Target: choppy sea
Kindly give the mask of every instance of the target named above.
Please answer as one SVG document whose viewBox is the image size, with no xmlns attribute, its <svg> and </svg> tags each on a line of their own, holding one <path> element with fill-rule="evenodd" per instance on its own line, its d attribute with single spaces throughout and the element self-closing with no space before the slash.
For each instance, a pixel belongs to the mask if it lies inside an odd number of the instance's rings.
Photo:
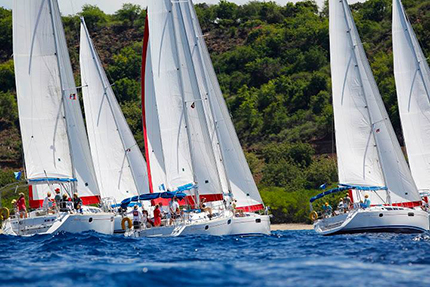
<svg viewBox="0 0 430 287">
<path fill-rule="evenodd" d="M 319 236 L 313 231 L 278 231 L 269 236 L 253 237 L 222 237 L 196 236 L 172 238 L 126 238 L 122 236 L 108 236 L 95 233 L 46 235 L 23 238 L 0 235 L 0 286 L 217 286 L 399 286 L 430 286 L 430 238 L 429 234 L 415 235 L 387 234 L 344 235 L 328 237 Z"/>
</svg>

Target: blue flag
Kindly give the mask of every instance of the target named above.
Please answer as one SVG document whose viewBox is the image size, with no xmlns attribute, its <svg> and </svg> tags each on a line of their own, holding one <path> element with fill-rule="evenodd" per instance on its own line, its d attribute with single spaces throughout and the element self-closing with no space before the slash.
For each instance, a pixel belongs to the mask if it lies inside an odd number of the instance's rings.
<svg viewBox="0 0 430 287">
<path fill-rule="evenodd" d="M 320 187 L 319 188 L 324 190 L 325 188 L 326 190 L 326 186 L 327 186 L 325 182 L 324 184 L 320 185 Z"/>
<path fill-rule="evenodd" d="M 20 180 L 21 178 L 22 172 L 20 171 L 18 172 L 14 172 L 14 175 L 16 180 Z"/>
</svg>

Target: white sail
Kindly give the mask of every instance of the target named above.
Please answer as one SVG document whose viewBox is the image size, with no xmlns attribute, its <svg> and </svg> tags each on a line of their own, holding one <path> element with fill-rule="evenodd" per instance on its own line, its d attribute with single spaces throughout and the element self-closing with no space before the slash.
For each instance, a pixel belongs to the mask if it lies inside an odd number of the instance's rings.
<svg viewBox="0 0 430 287">
<path fill-rule="evenodd" d="M 145 148 L 147 163 L 149 163 L 148 170 L 148 179 L 150 183 L 151 192 L 161 192 L 167 189 L 167 181 L 164 157 L 160 134 L 160 129 L 157 104 L 154 87 L 154 79 L 152 65 L 151 49 L 148 49 L 149 43 L 149 39 L 148 18 L 146 18 L 145 28 L 144 43 L 142 61 L 142 101 L 143 125 L 145 144 Z"/>
<path fill-rule="evenodd" d="M 195 179 L 198 186 L 200 195 L 213 195 L 216 197 L 206 197 L 206 198 L 222 200 L 223 199 L 219 173 L 209 131 L 204 102 L 205 98 L 200 92 L 195 68 L 190 50 L 188 38 L 186 33 L 184 16 L 181 11 L 181 1 L 173 1 L 172 9 L 172 13 L 175 30 L 175 34 L 177 45 L 178 62 L 181 68 L 179 69 L 181 79 L 185 110 L 184 117 L 187 121 L 188 137 L 192 158 Z"/>
<path fill-rule="evenodd" d="M 146 163 L 122 112 L 91 40 L 83 18 L 81 22 L 80 49 L 80 62 L 84 107 L 90 147 L 102 198 L 113 198 L 118 202 L 129 197 L 144 193 L 149 193 L 146 172 Z"/>
<path fill-rule="evenodd" d="M 411 25 L 406 16 L 404 9 L 400 0 L 393 0 L 392 11 L 393 55 L 394 53 L 394 69 L 398 101 L 398 105 L 407 152 L 412 175 L 419 191 L 430 191 L 430 83 L 430 72 L 427 60 L 422 51 Z"/>
<path fill-rule="evenodd" d="M 53 0 L 16 0 L 13 6 L 13 44 L 20 122 L 26 168 L 27 177 L 31 183 L 44 183 L 44 181 L 63 181 L 78 180 L 77 190 L 85 203 L 97 203 L 99 193 L 91 160 L 78 98 L 75 85 L 57 1 Z M 40 194 L 37 198 L 46 196 Z"/>
<path fill-rule="evenodd" d="M 167 180 L 166 187 L 173 190 L 183 185 L 195 182 L 197 184 L 200 195 L 221 195 L 218 199 L 222 199 L 222 192 L 212 147 L 210 142 L 204 110 L 198 86 L 185 32 L 183 19 L 176 2 L 172 5 L 171 0 L 151 1 L 148 7 L 149 51 L 150 57 L 145 60 L 151 60 L 152 73 L 146 73 L 147 76 L 152 76 L 158 116 L 165 171 Z"/>
<path fill-rule="evenodd" d="M 69 145 L 64 112 L 62 102 L 62 95 L 58 62 L 56 53 L 52 22 L 47 1 L 40 1 L 14 1 L 13 14 L 13 47 L 19 115 L 26 168 L 26 175 L 28 179 L 35 179 L 48 177 L 57 178 L 74 178 L 69 150 Z"/>
<path fill-rule="evenodd" d="M 183 113 L 183 103 L 180 79 L 178 73 L 179 68 L 175 55 L 176 45 L 173 32 L 173 21 L 166 6 L 166 2 L 164 1 L 149 1 L 148 14 L 149 44 L 148 48 L 151 56 L 148 60 L 152 60 L 152 73 L 146 73 L 149 78 L 152 74 L 154 92 L 156 96 L 160 134 L 160 138 L 163 149 L 166 179 L 165 185 L 166 189 L 175 190 L 177 187 L 194 182 L 190 151 L 188 144 L 187 135 Z"/>
<path fill-rule="evenodd" d="M 224 192 L 231 191 L 234 197 L 237 201 L 237 206 L 254 210 L 259 209 L 263 207 L 260 195 L 254 181 L 233 125 L 215 73 L 213 67 L 207 47 L 191 0 L 179 2 L 185 23 L 190 50 L 191 51 L 201 94 L 205 105 L 208 126 L 211 136 L 211 140 L 215 155 L 217 156 L 217 164 L 220 177 Z"/>
<path fill-rule="evenodd" d="M 330 0 L 329 4 L 330 14 L 330 49 L 333 97 L 339 176 L 339 183 L 344 184 L 370 186 L 384 186 L 388 188 L 387 197 L 384 192 L 370 193 L 372 204 L 412 202 L 419 201 L 419 195 L 393 130 L 371 71 L 348 5 L 347 0 Z"/>
</svg>

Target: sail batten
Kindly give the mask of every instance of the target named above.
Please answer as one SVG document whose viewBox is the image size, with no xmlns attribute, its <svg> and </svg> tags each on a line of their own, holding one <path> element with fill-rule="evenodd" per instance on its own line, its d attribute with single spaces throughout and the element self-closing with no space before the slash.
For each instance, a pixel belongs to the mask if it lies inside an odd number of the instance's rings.
<svg viewBox="0 0 430 287">
<path fill-rule="evenodd" d="M 393 0 L 392 13 L 393 50 L 394 58 L 394 71 L 399 110 L 402 128 L 411 171 L 418 190 L 423 191 L 430 191 L 430 186 L 430 95 L 429 91 L 430 83 L 430 71 L 426 59 L 413 30 L 412 26 L 407 18 L 404 8 L 400 0 Z"/>
</svg>

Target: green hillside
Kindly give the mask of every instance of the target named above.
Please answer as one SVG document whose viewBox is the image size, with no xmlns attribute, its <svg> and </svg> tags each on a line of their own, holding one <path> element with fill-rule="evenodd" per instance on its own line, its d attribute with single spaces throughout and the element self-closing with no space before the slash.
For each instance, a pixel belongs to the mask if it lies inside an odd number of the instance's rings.
<svg viewBox="0 0 430 287">
<path fill-rule="evenodd" d="M 313 0 L 280 6 L 271 1 L 265 3 L 254 1 L 241 6 L 222 0 L 218 5 L 197 4 L 196 9 L 217 74 L 234 123 L 252 171 L 266 204 L 270 205 L 275 216 L 274 222 L 307 222 L 308 200 L 322 183 L 335 184 L 337 179 L 331 98 L 329 54 L 328 7 L 319 9 Z M 131 128 L 143 150 L 143 141 L 140 102 L 140 72 L 141 50 L 145 12 L 139 6 L 125 4 L 122 9 L 109 16 L 95 6 L 84 6 L 80 15 L 84 16 L 108 75 Z M 394 82 L 391 40 L 391 0 L 371 0 L 351 5 L 354 17 L 387 109 L 399 138 L 402 143 Z M 11 11 L 0 8 L 0 168 L 0 186 L 13 181 L 12 171 L 22 168 L 22 150 L 20 140 L 12 54 Z M 430 55 L 430 0 L 404 0 L 403 3 L 426 55 Z M 79 41 L 79 15 L 64 17 L 63 21 L 77 84 L 79 85 L 78 57 Z"/>
</svg>

